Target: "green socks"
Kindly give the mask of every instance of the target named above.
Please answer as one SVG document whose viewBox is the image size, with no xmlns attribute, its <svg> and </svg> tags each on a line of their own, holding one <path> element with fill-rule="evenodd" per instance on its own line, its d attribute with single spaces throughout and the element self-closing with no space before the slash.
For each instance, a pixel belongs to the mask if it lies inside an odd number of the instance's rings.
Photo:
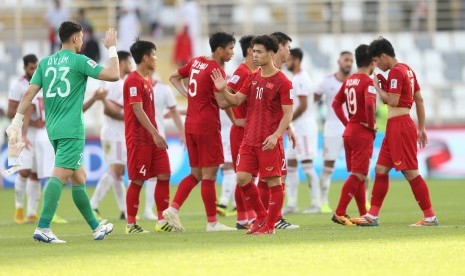
<svg viewBox="0 0 465 276">
<path fill-rule="evenodd" d="M 48 182 L 44 191 L 43 196 L 43 200 L 42 209 L 38 226 L 40 228 L 50 228 L 50 224 L 56 212 L 61 194 L 64 184 L 62 181 L 57 178 L 51 177 Z"/>
<path fill-rule="evenodd" d="M 86 190 L 86 186 L 83 184 L 79 184 L 77 185 L 72 185 L 72 197 L 75 204 L 84 218 L 87 222 L 91 228 L 93 230 L 94 230 L 99 226 L 99 222 L 97 220 L 95 216 L 88 197 Z"/>
</svg>

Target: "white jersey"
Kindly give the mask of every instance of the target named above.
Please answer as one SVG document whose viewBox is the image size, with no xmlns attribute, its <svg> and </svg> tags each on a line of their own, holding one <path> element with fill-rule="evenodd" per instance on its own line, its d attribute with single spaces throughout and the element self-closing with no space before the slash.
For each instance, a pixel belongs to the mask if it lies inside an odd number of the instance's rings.
<svg viewBox="0 0 465 276">
<path fill-rule="evenodd" d="M 316 89 L 315 94 L 320 95 L 325 95 L 326 115 L 324 127 L 324 136 L 331 136 L 342 137 L 345 128 L 336 115 L 332 107 L 332 103 L 341 86 L 342 86 L 342 82 L 336 78 L 335 73 L 324 78 L 322 82 L 318 85 Z M 347 117 L 347 111 L 344 109 L 345 113 Z"/>
<path fill-rule="evenodd" d="M 110 141 L 125 141 L 125 129 L 123 120 L 117 120 L 106 115 L 105 114 L 101 132 L 101 140 Z M 109 91 L 107 96 L 107 100 L 121 108 L 121 113 L 123 113 L 123 108 L 124 104 L 123 99 L 123 91 L 124 79 L 121 79 L 115 82 L 110 82 L 106 83 L 106 87 Z"/>
<path fill-rule="evenodd" d="M 298 107 L 300 103 L 299 96 L 307 96 L 307 108 L 293 123 L 295 129 L 296 135 L 306 133 L 311 127 L 312 131 L 316 130 L 317 126 L 314 109 L 315 109 L 314 100 L 314 93 L 310 77 L 306 71 L 301 71 L 292 76 L 292 80 L 293 90 L 292 94 L 294 102 L 293 108 L 294 112 Z"/>
<path fill-rule="evenodd" d="M 154 82 L 154 95 L 155 113 L 155 117 L 158 131 L 162 137 L 166 138 L 166 133 L 164 119 L 164 112 L 166 108 L 170 109 L 176 107 L 176 101 L 171 89 L 170 86 L 159 82 Z"/>
<path fill-rule="evenodd" d="M 10 88 L 8 98 L 13 101 L 20 102 L 26 91 L 29 85 L 29 80 L 24 76 L 23 76 L 13 82 Z M 43 94 L 41 89 L 34 98 L 32 103 L 35 107 L 35 111 L 31 115 L 31 120 L 36 120 L 40 119 L 45 120 L 45 117 L 43 101 Z"/>
</svg>

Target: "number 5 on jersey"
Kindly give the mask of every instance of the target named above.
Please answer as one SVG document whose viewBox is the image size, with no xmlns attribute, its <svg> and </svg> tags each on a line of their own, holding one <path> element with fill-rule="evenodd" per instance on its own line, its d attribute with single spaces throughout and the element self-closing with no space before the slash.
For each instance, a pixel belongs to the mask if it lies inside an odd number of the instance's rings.
<svg viewBox="0 0 465 276">
<path fill-rule="evenodd" d="M 192 69 L 191 72 L 189 80 L 188 91 L 188 93 L 191 97 L 195 97 L 197 94 L 197 81 L 194 76 L 200 73 L 200 70 L 196 69 Z M 192 90 L 191 88 L 192 86 Z"/>
</svg>

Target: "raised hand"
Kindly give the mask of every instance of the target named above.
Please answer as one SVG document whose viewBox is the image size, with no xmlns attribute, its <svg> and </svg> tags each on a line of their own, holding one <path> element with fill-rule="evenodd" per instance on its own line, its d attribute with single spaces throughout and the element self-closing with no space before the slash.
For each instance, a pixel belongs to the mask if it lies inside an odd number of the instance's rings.
<svg viewBox="0 0 465 276">
<path fill-rule="evenodd" d="M 116 32 L 113 28 L 109 28 L 106 32 L 105 38 L 102 41 L 104 45 L 107 49 L 112 46 L 116 46 L 117 44 L 117 30 Z"/>
<path fill-rule="evenodd" d="M 218 91 L 224 90 L 226 88 L 227 82 L 223 77 L 220 70 L 216 68 L 212 70 L 211 78 L 214 83 L 215 86 Z"/>
</svg>

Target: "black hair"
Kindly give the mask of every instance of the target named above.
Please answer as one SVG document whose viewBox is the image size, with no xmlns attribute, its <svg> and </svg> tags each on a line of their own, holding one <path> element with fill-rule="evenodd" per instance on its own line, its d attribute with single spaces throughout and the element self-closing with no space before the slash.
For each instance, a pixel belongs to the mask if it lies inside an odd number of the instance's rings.
<svg viewBox="0 0 465 276">
<path fill-rule="evenodd" d="M 340 52 L 339 56 L 342 57 L 340 56 L 347 55 L 353 55 L 352 52 L 346 50 L 341 52 Z"/>
<path fill-rule="evenodd" d="M 59 30 L 59 36 L 62 43 L 68 42 L 68 41 L 73 34 L 74 36 L 74 34 L 82 31 L 83 30 L 81 25 L 78 23 L 71 21 L 65 21 L 60 25 Z"/>
<path fill-rule="evenodd" d="M 277 39 L 273 36 L 269 35 L 260 35 L 262 36 L 258 36 L 254 37 L 251 43 L 252 45 L 259 44 L 264 46 L 267 51 L 272 51 L 276 54 L 279 48 L 279 43 Z"/>
<path fill-rule="evenodd" d="M 36 63 L 38 60 L 37 56 L 33 54 L 28 54 L 23 57 L 23 62 L 25 68 L 29 63 Z"/>
<path fill-rule="evenodd" d="M 252 47 L 251 42 L 253 40 L 254 36 L 252 35 L 246 35 L 242 37 L 241 37 L 239 41 L 242 51 L 242 52 L 244 59 L 247 55 L 247 49 Z"/>
<path fill-rule="evenodd" d="M 299 48 L 294 48 L 290 50 L 290 55 L 295 58 L 296 58 L 301 61 L 302 61 L 303 57 L 303 51 Z"/>
<path fill-rule="evenodd" d="M 233 35 L 225 32 L 216 32 L 210 36 L 209 41 L 210 46 L 212 54 L 219 47 L 224 49 L 225 48 L 231 43 L 235 43 L 236 41 Z"/>
<path fill-rule="evenodd" d="M 282 32 L 274 32 L 270 35 L 276 38 L 278 42 L 278 44 L 284 45 L 288 42 L 292 42 L 292 40 L 289 36 Z"/>
<path fill-rule="evenodd" d="M 372 41 L 369 46 L 368 50 L 371 56 L 374 57 L 378 57 L 382 55 L 383 53 L 391 57 L 395 57 L 395 53 L 394 49 L 392 45 L 388 40 L 381 36 L 379 38 Z"/>
<path fill-rule="evenodd" d="M 355 50 L 355 55 L 356 63 L 358 68 L 365 67 L 369 66 L 372 61 L 372 57 L 369 52 L 368 49 L 369 46 L 365 44 L 360 44 Z"/>
<path fill-rule="evenodd" d="M 156 50 L 156 48 L 155 44 L 149 41 L 141 40 L 138 39 L 131 45 L 130 50 L 131 54 L 133 57 L 136 64 L 140 64 L 144 56 L 150 54 L 152 50 Z"/>
<path fill-rule="evenodd" d="M 119 61 L 122 62 L 120 61 L 124 61 L 130 58 L 131 56 L 131 54 L 129 52 L 125 51 L 118 51 L 117 53 Z"/>
</svg>

